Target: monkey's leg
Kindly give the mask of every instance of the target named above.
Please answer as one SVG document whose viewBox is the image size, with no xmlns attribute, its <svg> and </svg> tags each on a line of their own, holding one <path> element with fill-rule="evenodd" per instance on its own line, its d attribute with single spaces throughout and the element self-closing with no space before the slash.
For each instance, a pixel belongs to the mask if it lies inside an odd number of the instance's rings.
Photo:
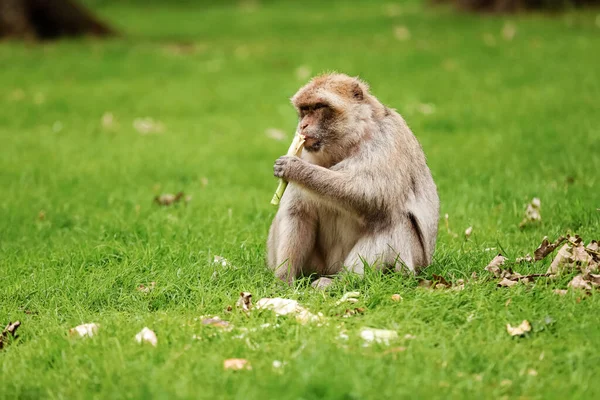
<svg viewBox="0 0 600 400">
<path fill-rule="evenodd" d="M 346 258 L 344 265 L 347 270 L 363 275 L 365 263 L 375 269 L 381 269 L 394 268 L 398 271 L 403 267 L 414 273 L 413 251 L 411 247 L 413 243 L 406 229 L 400 229 L 393 232 L 385 232 L 361 238 L 352 249 Z"/>
<path fill-rule="evenodd" d="M 314 250 L 316 234 L 316 225 L 315 221 L 307 216 L 289 213 L 284 209 L 285 215 L 278 219 L 277 234 L 278 234 L 275 252 L 275 261 L 272 267 L 275 271 L 275 275 L 279 278 L 289 283 L 306 271 L 307 265 Z"/>
</svg>

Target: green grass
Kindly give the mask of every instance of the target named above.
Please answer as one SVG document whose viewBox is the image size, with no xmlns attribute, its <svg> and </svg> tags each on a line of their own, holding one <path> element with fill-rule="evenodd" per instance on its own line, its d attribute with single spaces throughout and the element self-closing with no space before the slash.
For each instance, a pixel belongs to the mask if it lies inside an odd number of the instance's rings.
<svg viewBox="0 0 600 400">
<path fill-rule="evenodd" d="M 232 1 L 213 7 L 181 3 L 175 6 L 95 1 L 95 10 L 128 34 L 121 39 L 64 41 L 36 46 L 0 42 L 0 323 L 22 320 L 21 338 L 0 353 L 0 398 L 234 398 L 238 399 L 493 398 L 595 398 L 598 390 L 599 294 L 556 296 L 551 289 L 566 287 L 569 278 L 500 290 L 493 281 L 467 285 L 462 292 L 422 290 L 413 279 L 369 273 L 363 281 L 348 276 L 326 293 L 313 292 L 304 281 L 291 289 L 274 280 L 264 263 L 266 233 L 275 209 L 269 203 L 277 182 L 272 176 L 272 162 L 286 151 L 290 140 L 276 141 L 264 135 L 268 128 L 282 129 L 290 139 L 297 120 L 288 99 L 305 80 L 295 76 L 298 66 L 307 66 L 313 74 L 330 69 L 360 75 L 370 83 L 374 94 L 403 114 L 422 144 L 439 189 L 442 215 L 448 212 L 454 237 L 441 225 L 434 265 L 426 271 L 459 280 L 481 270 L 499 250 L 512 259 L 535 249 L 544 235 L 553 237 L 571 230 L 588 239 L 598 238 L 600 213 L 600 112 L 600 32 L 594 12 L 481 18 L 406 2 L 391 16 L 387 4 L 374 2 L 269 2 L 240 8 Z M 224 314 L 242 290 L 253 292 L 254 298 L 282 296 L 297 299 L 312 311 L 326 314 L 328 325 L 316 327 L 268 313 Z M 389 354 L 383 345 L 363 347 L 358 334 L 362 326 L 397 330 L 405 352 Z M 348 306 L 334 303 L 346 290 L 360 290 L 365 314 L 346 319 L 336 316 Z M 187 206 L 160 208 L 151 203 L 156 194 L 181 190 L 194 197 Z M 519 230 L 526 203 L 536 195 L 542 202 L 542 223 Z M 87 341 L 68 338 L 67 329 L 84 322 L 101 323 L 100 335 Z M 131 126 L 137 117 L 151 117 L 164 123 L 164 133 L 141 135 Z M 198 317 L 217 314 L 235 325 L 233 332 L 218 332 L 201 324 Z M 158 348 L 140 347 L 132 338 L 144 325 L 154 329 L 159 339 Z M 517 324 L 525 318 L 533 323 L 534 333 L 518 340 L 506 334 L 505 323 Z M 235 357 L 250 359 L 253 371 L 223 372 L 223 359 Z M 241 329 L 278 322 L 279 327 L 247 333 L 247 339 L 235 339 Z M 112 112 L 119 126 L 107 131 L 99 122 L 104 112 Z M 550 259 L 518 268 L 520 272 L 545 272 Z M 226 256 L 236 268 L 222 268 L 211 263 L 214 255 Z M 505 40 L 500 32 L 507 21 L 517 27 L 513 40 Z M 395 25 L 410 30 L 408 41 L 394 38 Z M 152 293 L 139 293 L 137 285 L 157 281 Z M 420 104 L 433 104 L 433 114 L 422 114 Z M 273 359 L 288 363 L 280 371 L 272 368 Z M 475 229 L 467 242 L 461 234 L 470 225 Z M 402 294 L 401 304 L 389 300 L 392 293 Z M 339 341 L 340 324 L 350 340 Z"/>
</svg>

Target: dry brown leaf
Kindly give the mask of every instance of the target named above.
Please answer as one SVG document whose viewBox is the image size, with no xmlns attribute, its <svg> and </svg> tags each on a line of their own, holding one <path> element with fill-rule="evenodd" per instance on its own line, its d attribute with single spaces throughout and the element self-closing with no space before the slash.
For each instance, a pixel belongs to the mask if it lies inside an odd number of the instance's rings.
<svg viewBox="0 0 600 400">
<path fill-rule="evenodd" d="M 429 280 L 425 279 L 419 279 L 418 282 L 418 287 L 430 289 L 429 288 L 433 287 L 432 286 L 433 282 Z"/>
<path fill-rule="evenodd" d="M 403 301 L 403 298 L 398 294 L 394 294 L 391 296 L 391 300 L 397 302 Z"/>
<path fill-rule="evenodd" d="M 567 286 L 576 289 L 578 289 L 591 290 L 592 288 L 591 284 L 587 281 L 586 281 L 582 275 L 576 275 Z"/>
<path fill-rule="evenodd" d="M 278 315 L 286 315 L 291 314 L 295 315 L 297 321 L 303 324 L 310 322 L 318 322 L 323 320 L 323 316 L 321 313 L 313 314 L 303 307 L 295 300 L 280 298 L 261 298 L 256 304 L 255 309 L 270 309 Z"/>
<path fill-rule="evenodd" d="M 88 324 L 83 324 L 75 327 L 69 330 L 69 334 L 72 336 L 87 337 L 92 337 L 96 334 L 97 334 L 99 327 L 100 326 L 95 323 L 86 323 Z"/>
<path fill-rule="evenodd" d="M 111 112 L 106 112 L 102 115 L 101 120 L 101 124 L 103 128 L 109 130 L 115 128 L 117 124 L 117 122 L 114 116 Z"/>
<path fill-rule="evenodd" d="M 568 242 L 560 248 L 558 252 L 547 271 L 547 273 L 552 274 L 557 274 L 561 268 L 571 263 L 571 259 L 572 255 L 571 250 L 571 246 Z"/>
<path fill-rule="evenodd" d="M 359 314 L 363 314 L 366 308 L 360 307 L 357 308 L 351 309 L 346 309 L 343 315 L 342 314 L 342 318 L 349 318 L 355 315 Z"/>
<path fill-rule="evenodd" d="M 224 360 L 223 365 L 225 370 L 232 370 L 236 371 L 243 370 L 252 370 L 251 364 L 248 360 L 244 359 L 236 358 L 232 358 L 234 359 L 228 359 Z"/>
<path fill-rule="evenodd" d="M 391 348 L 383 352 L 384 355 L 398 353 L 406 351 L 406 347 L 400 346 L 398 347 Z"/>
<path fill-rule="evenodd" d="M 484 268 L 487 271 L 492 273 L 496 277 L 500 277 L 502 273 L 501 267 L 504 263 L 508 259 L 501 254 L 498 254 L 498 255 L 494 257 L 490 263 Z"/>
<path fill-rule="evenodd" d="M 353 292 L 348 292 L 343 295 L 335 304 L 336 306 L 341 304 L 345 302 L 355 303 L 358 302 L 358 297 L 360 296 L 360 292 L 355 291 Z"/>
<path fill-rule="evenodd" d="M 531 331 L 531 325 L 528 320 L 523 320 L 521 324 L 516 327 L 513 327 L 509 324 L 506 325 L 506 329 L 508 333 L 512 336 L 522 336 Z"/>
<path fill-rule="evenodd" d="M 514 261 L 517 263 L 523 263 L 527 262 L 530 263 L 534 261 L 534 259 L 529 255 L 531 254 L 525 254 L 527 255 L 523 257 L 519 257 Z"/>
<path fill-rule="evenodd" d="M 539 247 L 535 250 L 534 255 L 535 261 L 541 260 L 554 251 L 560 244 L 566 240 L 565 236 L 560 236 L 557 240 L 552 243 L 549 242 L 547 236 L 545 236 L 542 241 Z"/>
<path fill-rule="evenodd" d="M 248 312 L 251 310 L 252 306 L 252 294 L 249 292 L 240 292 L 240 297 L 236 303 L 236 307 L 241 308 L 244 312 Z"/>
<path fill-rule="evenodd" d="M 515 37 L 517 31 L 516 27 L 513 23 L 509 22 L 505 22 L 505 23 L 502 29 L 502 36 L 505 40 L 510 41 Z"/>
<path fill-rule="evenodd" d="M 533 222 L 541 221 L 541 216 L 540 212 L 541 204 L 541 200 L 538 198 L 533 198 L 531 202 L 527 206 L 524 218 L 519 225 L 522 229 L 526 225 Z"/>
<path fill-rule="evenodd" d="M 435 283 L 435 288 L 437 289 L 441 289 L 448 288 L 452 286 L 452 284 L 447 281 L 443 276 L 432 274 L 433 280 Z"/>
<path fill-rule="evenodd" d="M 398 339 L 398 335 L 396 331 L 391 330 L 368 328 L 363 328 L 360 333 L 361 338 L 367 343 L 373 342 L 388 345 L 390 341 Z"/>
<path fill-rule="evenodd" d="M 148 293 L 152 291 L 155 287 L 156 286 L 156 282 L 153 281 L 149 283 L 148 286 L 141 284 L 137 287 L 137 290 L 143 293 Z"/>
<path fill-rule="evenodd" d="M 148 343 L 155 347 L 157 346 L 157 337 L 155 333 L 153 331 L 146 327 L 144 327 L 135 337 L 136 342 L 141 343 Z"/>
<path fill-rule="evenodd" d="M 309 78 L 311 74 L 311 68 L 305 65 L 300 65 L 302 66 L 297 67 L 295 71 L 296 78 L 301 81 L 305 81 Z"/>
<path fill-rule="evenodd" d="M 394 29 L 394 35 L 397 40 L 404 41 L 409 40 L 411 36 L 409 29 L 405 26 L 395 26 Z"/>
<path fill-rule="evenodd" d="M 16 333 L 18 329 L 21 325 L 21 321 L 16 321 L 13 323 L 9 322 L 8 324 L 0 334 L 0 350 L 1 350 L 8 344 L 9 338 L 16 339 L 19 337 Z"/>
<path fill-rule="evenodd" d="M 586 265 L 593 261 L 593 259 L 591 255 L 586 251 L 586 248 L 581 245 L 577 245 L 579 246 L 574 246 L 572 249 L 572 260 L 580 264 Z"/>
<path fill-rule="evenodd" d="M 275 140 L 280 141 L 285 140 L 287 136 L 282 130 L 274 128 L 268 128 L 265 133 L 268 137 Z"/>
<path fill-rule="evenodd" d="M 473 227 L 471 226 L 467 228 L 464 233 L 465 234 L 465 238 L 468 239 L 471 235 L 473 231 Z"/>
<path fill-rule="evenodd" d="M 599 249 L 600 247 L 597 240 L 592 240 L 586 247 L 586 249 L 594 253 L 595 252 L 599 252 Z"/>
<path fill-rule="evenodd" d="M 311 283 L 311 287 L 312 287 L 318 290 L 323 290 L 325 289 L 334 283 L 334 280 L 330 278 L 326 277 L 320 277 Z"/>
<path fill-rule="evenodd" d="M 141 134 L 143 135 L 155 133 L 160 133 L 164 131 L 164 125 L 160 121 L 156 121 L 151 118 L 136 118 L 133 123 L 133 127 Z"/>
<path fill-rule="evenodd" d="M 213 258 L 213 263 L 219 264 L 223 267 L 226 267 L 230 265 L 229 261 L 225 258 L 221 256 L 217 255 L 216 254 Z"/>
<path fill-rule="evenodd" d="M 506 277 L 502 279 L 498 284 L 499 287 L 510 287 L 518 284 L 520 282 L 517 280 L 513 280 L 507 279 Z"/>
<path fill-rule="evenodd" d="M 183 192 L 179 192 L 176 194 L 164 194 L 157 196 L 155 196 L 154 201 L 155 202 L 159 205 L 164 206 L 169 206 L 174 204 L 178 202 L 184 197 L 184 193 Z"/>
<path fill-rule="evenodd" d="M 231 323 L 227 321 L 221 320 L 218 316 L 214 316 L 216 317 L 202 319 L 201 323 L 204 325 L 212 326 L 221 329 L 225 331 L 229 331 L 233 329 L 233 327 Z"/>
</svg>

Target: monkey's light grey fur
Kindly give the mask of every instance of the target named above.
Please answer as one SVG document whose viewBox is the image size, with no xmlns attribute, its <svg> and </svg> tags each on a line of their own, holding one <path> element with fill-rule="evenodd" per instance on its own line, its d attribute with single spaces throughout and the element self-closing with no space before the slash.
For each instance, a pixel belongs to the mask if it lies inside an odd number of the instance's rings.
<svg viewBox="0 0 600 400">
<path fill-rule="evenodd" d="M 290 182 L 270 229 L 268 240 L 268 263 L 280 279 L 290 282 L 296 277 L 315 273 L 322 276 L 336 274 L 344 268 L 362 275 L 365 263 L 376 268 L 405 269 L 413 273 L 431 263 L 436 241 L 439 211 L 439 198 L 421 146 L 401 116 L 395 111 L 383 105 L 372 95 L 364 82 L 342 74 L 329 74 L 314 78 L 291 99 L 299 114 L 298 132 L 307 137 L 301 157 L 284 156 L 275 161 L 274 174 Z"/>
</svg>

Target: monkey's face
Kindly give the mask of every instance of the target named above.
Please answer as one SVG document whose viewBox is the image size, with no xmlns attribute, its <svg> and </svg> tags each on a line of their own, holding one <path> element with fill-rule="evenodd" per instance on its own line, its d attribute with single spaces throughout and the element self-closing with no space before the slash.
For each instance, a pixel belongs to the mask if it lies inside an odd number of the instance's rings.
<svg viewBox="0 0 600 400">
<path fill-rule="evenodd" d="M 364 118 L 359 108 L 364 105 L 364 100 L 367 87 L 357 79 L 341 74 L 331 74 L 314 78 L 294 95 L 291 100 L 299 114 L 298 133 L 304 135 L 306 139 L 304 147 L 309 152 L 319 152 L 328 154 L 339 153 L 341 149 L 345 149 L 356 142 L 356 133 L 354 127 L 358 121 Z"/>
<path fill-rule="evenodd" d="M 316 152 L 322 150 L 325 145 L 333 140 L 332 129 L 332 124 L 334 117 L 334 110 L 327 104 L 323 102 L 318 102 L 313 104 L 306 104 L 299 107 L 299 117 L 298 132 L 305 137 L 305 141 L 304 148 L 310 152 Z"/>
</svg>

